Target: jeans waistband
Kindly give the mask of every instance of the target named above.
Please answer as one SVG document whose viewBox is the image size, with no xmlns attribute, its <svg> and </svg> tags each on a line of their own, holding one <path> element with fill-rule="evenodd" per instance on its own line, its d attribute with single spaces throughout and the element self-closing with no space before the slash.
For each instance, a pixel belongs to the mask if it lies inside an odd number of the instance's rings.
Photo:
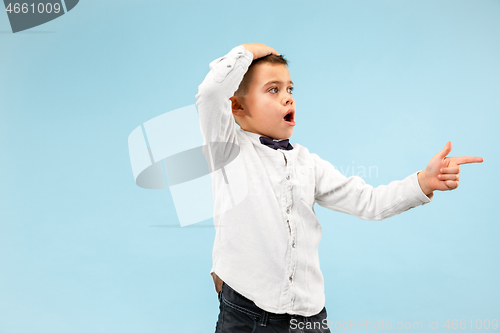
<svg viewBox="0 0 500 333">
<path fill-rule="evenodd" d="M 219 294 L 219 301 L 223 298 L 233 305 L 240 307 L 242 311 L 249 313 L 256 317 L 260 321 L 261 326 L 265 326 L 268 319 L 279 320 L 290 320 L 291 316 L 290 314 L 279 314 L 266 311 L 258 307 L 254 302 L 237 292 L 224 282 L 223 283 L 222 288 Z"/>
</svg>

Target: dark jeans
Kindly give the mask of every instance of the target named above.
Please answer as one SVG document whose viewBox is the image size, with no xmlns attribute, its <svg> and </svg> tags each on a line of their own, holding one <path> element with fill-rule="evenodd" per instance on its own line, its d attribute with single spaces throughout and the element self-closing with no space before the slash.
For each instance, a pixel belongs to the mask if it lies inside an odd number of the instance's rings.
<svg viewBox="0 0 500 333">
<path fill-rule="evenodd" d="M 254 302 L 246 298 L 234 290 L 224 282 L 222 288 L 218 296 L 220 303 L 220 311 L 216 327 L 216 333 L 310 333 L 331 333 L 328 327 L 326 307 L 321 312 L 315 315 L 308 317 L 286 314 L 277 314 L 268 312 L 256 306 Z"/>
</svg>

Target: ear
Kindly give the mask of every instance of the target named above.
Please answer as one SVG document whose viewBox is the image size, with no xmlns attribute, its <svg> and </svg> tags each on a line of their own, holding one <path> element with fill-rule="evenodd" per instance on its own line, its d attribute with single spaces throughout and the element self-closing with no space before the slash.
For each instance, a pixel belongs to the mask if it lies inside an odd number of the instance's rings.
<svg viewBox="0 0 500 333">
<path fill-rule="evenodd" d="M 246 114 L 244 109 L 242 105 L 240 97 L 234 96 L 233 96 L 229 98 L 231 102 L 231 106 L 233 115 L 238 116 L 243 116 Z"/>
</svg>

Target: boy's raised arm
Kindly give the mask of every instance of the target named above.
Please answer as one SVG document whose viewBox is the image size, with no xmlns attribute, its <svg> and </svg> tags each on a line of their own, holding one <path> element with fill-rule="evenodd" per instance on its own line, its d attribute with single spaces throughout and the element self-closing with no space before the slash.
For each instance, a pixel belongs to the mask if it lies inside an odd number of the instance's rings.
<svg viewBox="0 0 500 333">
<path fill-rule="evenodd" d="M 231 104 L 229 99 L 237 89 L 254 56 L 241 45 L 239 45 L 231 50 L 228 54 L 213 61 L 209 64 L 210 70 L 203 82 L 199 85 L 196 104 L 198 109 L 201 131 L 206 144 L 218 142 L 234 142 L 235 130 L 235 124 L 231 109 Z"/>
<path fill-rule="evenodd" d="M 230 98 L 238 88 L 252 60 L 272 53 L 277 54 L 275 50 L 263 44 L 257 43 L 248 43 L 233 48 L 228 54 L 213 61 L 209 64 L 210 70 L 204 80 L 199 87 L 198 94 L 196 95 L 201 129 L 204 139 L 206 143 L 223 142 L 234 142 L 235 130 L 235 123 L 232 113 Z"/>
</svg>

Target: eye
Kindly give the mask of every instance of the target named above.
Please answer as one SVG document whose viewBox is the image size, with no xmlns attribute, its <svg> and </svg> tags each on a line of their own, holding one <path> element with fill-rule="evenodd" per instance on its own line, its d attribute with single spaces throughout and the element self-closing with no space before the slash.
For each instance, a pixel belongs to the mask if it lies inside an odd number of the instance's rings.
<svg viewBox="0 0 500 333">
<path fill-rule="evenodd" d="M 269 92 L 273 92 L 277 93 L 278 89 L 277 87 L 273 87 L 268 90 Z"/>
<path fill-rule="evenodd" d="M 293 92 L 293 87 L 289 87 L 288 90 L 291 95 Z"/>
</svg>

